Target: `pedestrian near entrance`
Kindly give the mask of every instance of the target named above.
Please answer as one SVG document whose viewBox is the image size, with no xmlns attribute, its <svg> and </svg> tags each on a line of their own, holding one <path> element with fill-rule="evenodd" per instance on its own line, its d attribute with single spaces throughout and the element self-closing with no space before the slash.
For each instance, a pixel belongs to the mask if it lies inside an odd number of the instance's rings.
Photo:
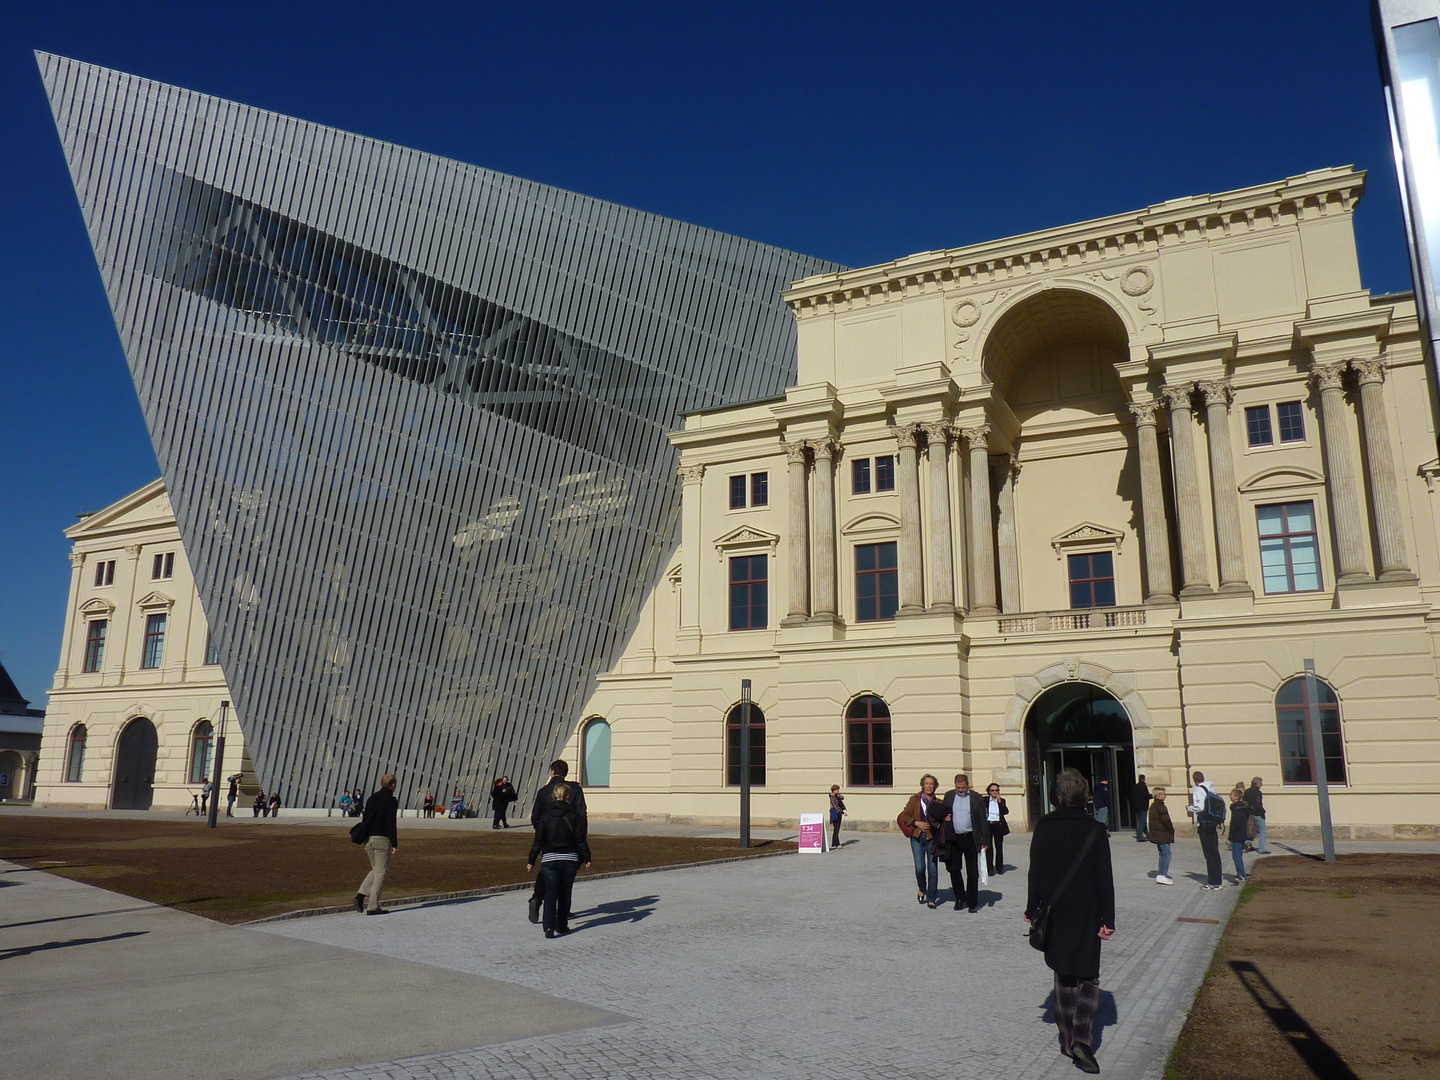
<svg viewBox="0 0 1440 1080">
<path fill-rule="evenodd" d="M 1230 794 L 1230 820 L 1228 836 L 1236 875 L 1235 885 L 1243 885 L 1247 878 L 1244 863 L 1244 850 L 1248 837 L 1250 810 L 1244 799 L 1245 788 L 1243 782 L 1238 782 Z"/>
<path fill-rule="evenodd" d="M 1094 792 L 1095 819 L 1109 829 L 1109 824 L 1111 800 L 1111 795 L 1108 780 L 1101 779 Z"/>
<path fill-rule="evenodd" d="M 840 831 L 843 818 L 846 813 L 845 803 L 840 791 L 839 785 L 832 785 L 829 793 L 830 803 L 830 822 L 832 829 L 832 836 L 831 849 L 840 847 Z"/>
<path fill-rule="evenodd" d="M 1131 805 L 1135 828 L 1137 842 L 1145 842 L 1148 838 L 1148 812 L 1151 800 L 1150 790 L 1146 782 L 1145 774 L 1139 774 L 1136 785 L 1131 793 Z"/>
<path fill-rule="evenodd" d="M 938 859 L 928 815 L 932 804 L 938 801 L 935 793 L 938 786 L 938 779 L 929 773 L 922 775 L 919 792 L 911 796 L 896 820 L 902 832 L 910 841 L 917 889 L 917 901 L 932 908 L 938 907 Z"/>
<path fill-rule="evenodd" d="M 986 819 L 986 801 L 978 792 L 970 790 L 966 773 L 955 775 L 955 788 L 928 809 L 932 833 L 937 837 L 940 858 L 947 863 L 954 896 L 955 911 L 965 907 L 971 914 L 978 911 L 978 859 L 991 840 Z"/>
<path fill-rule="evenodd" d="M 987 875 L 993 876 L 1004 872 L 1003 851 L 1003 840 L 1010 830 L 1005 819 L 1008 815 L 1008 808 L 1004 799 L 1000 794 L 1000 785 L 992 783 L 987 789 L 986 800 L 986 819 L 990 834 L 990 846 L 986 848 L 987 868 Z"/>
<path fill-rule="evenodd" d="M 573 884 L 581 864 L 587 869 L 591 866 L 591 853 L 578 814 L 570 804 L 571 787 L 563 782 L 555 782 L 550 789 L 550 799 L 541 814 L 527 862 L 527 871 L 533 870 L 536 862 L 540 863 L 540 874 L 545 883 L 543 906 L 543 928 L 546 939 L 568 934 Z"/>
<path fill-rule="evenodd" d="M 1025 918 L 1028 924 L 1049 906 L 1049 936 L 1044 959 L 1054 974 L 1055 1015 L 1061 1053 L 1070 1058 L 1086 1073 L 1100 1072 L 1093 1050 L 1093 1020 L 1099 1004 L 1099 970 L 1102 941 L 1111 939 L 1115 925 L 1115 901 L 1110 849 L 1103 825 L 1090 819 L 1084 809 L 1089 796 L 1087 780 L 1076 770 L 1068 767 L 1057 776 L 1055 787 L 1059 807 L 1036 823 L 1030 847 L 1030 864 Z"/>
<path fill-rule="evenodd" d="M 1175 836 L 1173 824 L 1166 803 L 1166 788 L 1156 787 L 1153 799 L 1147 813 L 1147 833 L 1150 841 L 1157 846 L 1159 862 L 1156 880 L 1158 884 L 1174 886 L 1174 882 L 1169 873 Z"/>
<path fill-rule="evenodd" d="M 1218 800 L 1212 784 L 1205 780 L 1203 773 L 1197 770 L 1191 775 L 1195 785 L 1191 792 L 1191 800 L 1187 811 L 1194 821 L 1206 863 L 1207 881 L 1201 888 L 1211 890 L 1220 889 L 1222 881 L 1222 870 L 1219 848 L 1218 829 L 1223 823 L 1223 799 L 1220 806 L 1220 814 L 1217 820 L 1211 798 Z"/>
<path fill-rule="evenodd" d="M 1251 782 L 1251 786 L 1245 791 L 1245 800 L 1257 825 L 1258 830 L 1255 845 L 1256 851 L 1260 854 L 1268 854 L 1266 819 L 1262 791 L 1262 778 L 1256 775 Z"/>
<path fill-rule="evenodd" d="M 398 852 L 398 801 L 394 793 L 398 781 L 394 774 L 386 774 L 381 778 L 379 788 L 366 800 L 360 827 L 365 837 L 365 851 L 370 864 L 370 871 L 362 882 L 354 900 L 356 911 L 369 915 L 382 915 L 388 912 L 381 907 L 381 898 L 391 858 Z"/>
<path fill-rule="evenodd" d="M 562 785 L 567 788 L 567 800 L 579 826 L 578 839 L 588 840 L 588 817 L 583 790 L 580 784 L 568 782 L 568 763 L 562 759 L 555 759 L 550 766 L 550 776 L 546 784 L 538 790 L 532 807 L 531 824 L 538 831 L 543 814 L 554 798 L 555 786 Z M 541 908 L 545 898 L 547 885 L 543 871 L 536 876 L 533 892 L 528 904 L 529 922 L 536 923 L 541 922 Z"/>
</svg>

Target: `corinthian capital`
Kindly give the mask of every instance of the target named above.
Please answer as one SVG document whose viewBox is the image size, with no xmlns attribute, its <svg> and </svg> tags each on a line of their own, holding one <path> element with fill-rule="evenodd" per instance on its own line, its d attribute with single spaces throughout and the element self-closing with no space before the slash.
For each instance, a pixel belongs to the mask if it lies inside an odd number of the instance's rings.
<svg viewBox="0 0 1440 1080">
<path fill-rule="evenodd" d="M 972 450 L 979 448 L 986 448 L 988 444 L 988 439 L 991 433 L 991 427 L 987 424 L 978 425 L 961 429 L 959 435 L 968 443 Z"/>
<path fill-rule="evenodd" d="M 1162 393 L 1168 408 L 1172 411 L 1183 411 L 1188 412 L 1192 410 L 1191 398 L 1194 388 L 1193 384 L 1187 384 L 1164 387 Z"/>
<path fill-rule="evenodd" d="M 1157 421 L 1157 414 L 1162 405 L 1161 401 L 1153 399 L 1128 402 L 1128 409 L 1134 415 L 1137 426 L 1155 426 Z"/>
<path fill-rule="evenodd" d="M 1230 381 L 1227 379 L 1204 380 L 1197 384 L 1207 406 L 1222 405 L 1228 409 L 1233 395 Z"/>
<path fill-rule="evenodd" d="M 899 448 L 915 448 L 918 443 L 918 436 L 921 426 L 917 424 L 906 424 L 904 425 L 897 425 L 892 429 Z"/>
<path fill-rule="evenodd" d="M 1376 358 L 1368 359 L 1354 359 L 1350 361 L 1350 366 L 1355 372 L 1361 386 L 1371 383 L 1382 384 L 1385 377 L 1386 364 L 1384 360 Z"/>
<path fill-rule="evenodd" d="M 807 440 L 808 445 L 816 459 L 827 459 L 832 460 L 838 455 L 839 445 L 834 440 L 827 438 Z"/>
<path fill-rule="evenodd" d="M 1334 389 L 1338 390 L 1342 389 L 1342 378 L 1347 365 L 1344 361 L 1335 363 L 1316 363 L 1312 365 L 1310 376 L 1311 380 L 1319 390 L 1324 391 Z"/>
<path fill-rule="evenodd" d="M 69 557 L 72 567 L 78 568 L 82 567 L 85 561 L 86 557 L 84 553 L 76 552 L 70 552 Z"/>
<path fill-rule="evenodd" d="M 932 448 L 937 447 L 943 448 L 948 445 L 949 440 L 953 432 L 952 426 L 946 421 L 927 421 L 920 426 L 925 433 L 928 441 Z"/>
<path fill-rule="evenodd" d="M 682 465 L 677 468 L 677 473 L 684 484 L 696 484 L 700 483 L 705 472 L 705 466 L 701 464 L 693 464 L 689 465 Z"/>
<path fill-rule="evenodd" d="M 791 464 L 806 464 L 808 447 L 805 440 L 781 444 L 787 460 Z"/>
</svg>

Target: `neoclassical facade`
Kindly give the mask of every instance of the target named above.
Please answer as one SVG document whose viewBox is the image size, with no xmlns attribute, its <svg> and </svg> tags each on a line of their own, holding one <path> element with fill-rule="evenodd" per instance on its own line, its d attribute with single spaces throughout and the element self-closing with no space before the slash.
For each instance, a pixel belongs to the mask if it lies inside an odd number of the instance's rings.
<svg viewBox="0 0 1440 1080">
<path fill-rule="evenodd" d="M 924 771 L 1002 785 L 1021 826 L 1045 810 L 1054 773 L 1069 764 L 1128 793 L 1137 775 L 1179 789 L 1197 768 L 1223 788 L 1263 776 L 1272 829 L 1304 831 L 1317 823 L 1315 772 L 1323 758 L 1342 835 L 1433 835 L 1440 820 L 1440 739 L 1434 606 L 1440 596 L 1435 395 L 1421 353 L 1413 298 L 1371 295 L 1361 286 L 1351 220 L 1365 177 L 1345 167 L 1004 240 L 808 278 L 785 293 L 798 324 L 799 375 L 784 397 L 693 413 L 673 436 L 684 486 L 681 545 L 616 667 L 602 679 L 566 752 L 581 760 L 591 813 L 727 820 L 737 817 L 740 682 L 752 681 L 754 818 L 792 820 L 840 782 L 855 822 L 890 823 Z M 1323 731 L 1318 755 L 1305 724 L 1312 702 Z"/>
<path fill-rule="evenodd" d="M 34 796 L 36 806 L 185 810 L 210 772 L 223 702 L 231 699 L 162 480 L 157 480 L 69 528 L 72 574 L 59 664 L 46 713 Z M 253 796 L 255 775 L 232 707 L 226 716 L 223 774 L 242 773 Z"/>
</svg>

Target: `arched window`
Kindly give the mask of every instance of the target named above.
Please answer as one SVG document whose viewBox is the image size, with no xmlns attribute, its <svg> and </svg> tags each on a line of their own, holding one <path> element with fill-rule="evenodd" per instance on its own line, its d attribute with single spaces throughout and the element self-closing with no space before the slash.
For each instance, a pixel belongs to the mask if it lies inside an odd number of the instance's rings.
<svg viewBox="0 0 1440 1080">
<path fill-rule="evenodd" d="M 610 783 L 611 739 L 611 728 L 607 721 L 597 718 L 590 721 L 583 729 L 581 744 L 581 770 L 582 784 L 587 787 L 608 787 Z"/>
<path fill-rule="evenodd" d="M 852 702 L 846 712 L 846 728 L 848 780 L 850 786 L 893 786 L 893 767 L 890 713 L 886 704 L 881 698 L 871 695 L 861 695 Z"/>
<path fill-rule="evenodd" d="M 750 707 L 750 783 L 752 787 L 766 785 L 765 733 L 765 718 L 761 709 L 752 703 Z M 730 711 L 726 719 L 727 757 L 726 786 L 741 786 L 741 711 L 744 706 L 736 704 Z"/>
<path fill-rule="evenodd" d="M 71 731 L 66 755 L 65 778 L 66 782 L 81 782 L 86 743 L 88 735 L 86 726 L 78 723 Z"/>
<path fill-rule="evenodd" d="M 1295 677 L 1283 684 L 1276 695 L 1276 709 L 1282 776 L 1284 784 L 1312 784 L 1316 782 L 1313 770 L 1307 715 L 1310 703 L 1306 677 Z M 1332 687 L 1320 679 L 1315 679 L 1316 701 L 1327 781 L 1331 785 L 1346 785 L 1346 772 L 1338 699 Z"/>
<path fill-rule="evenodd" d="M 213 729 L 209 720 L 200 720 L 193 729 L 189 761 L 188 782 L 192 784 L 201 784 L 209 777 L 212 758 L 213 738 Z"/>
</svg>

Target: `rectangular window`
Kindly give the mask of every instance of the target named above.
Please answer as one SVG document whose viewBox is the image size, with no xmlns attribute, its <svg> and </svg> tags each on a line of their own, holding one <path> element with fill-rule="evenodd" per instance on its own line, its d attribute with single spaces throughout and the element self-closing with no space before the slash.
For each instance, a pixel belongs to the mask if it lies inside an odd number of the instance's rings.
<svg viewBox="0 0 1440 1080">
<path fill-rule="evenodd" d="M 746 507 L 746 476 L 742 475 L 730 476 L 729 483 L 730 487 L 729 498 L 729 509 L 741 509 Z"/>
<path fill-rule="evenodd" d="M 99 619 L 88 622 L 83 671 L 87 673 L 92 673 L 100 671 L 103 664 L 104 650 L 108 627 L 108 620 Z"/>
<path fill-rule="evenodd" d="M 867 494 L 871 492 L 871 458 L 859 458 L 852 461 L 852 495 Z"/>
<path fill-rule="evenodd" d="M 1312 501 L 1257 506 L 1263 586 L 1267 595 L 1320 590 L 1321 583 L 1315 515 Z"/>
<path fill-rule="evenodd" d="M 1278 403 L 1276 407 L 1280 441 L 1284 443 L 1305 441 L 1305 431 L 1303 405 L 1300 401 Z"/>
<path fill-rule="evenodd" d="M 115 566 L 115 560 L 107 560 L 97 563 L 94 583 L 96 587 L 103 587 L 113 585 Z"/>
<path fill-rule="evenodd" d="M 204 663 L 207 665 L 218 665 L 220 661 L 219 656 L 218 647 L 213 638 L 213 631 L 207 631 L 207 637 Z"/>
<path fill-rule="evenodd" d="M 1068 563 L 1071 609 L 1101 607 L 1114 607 L 1116 600 L 1113 566 L 1113 555 L 1110 551 L 1097 553 L 1068 555 Z"/>
<path fill-rule="evenodd" d="M 167 618 L 166 614 L 153 614 L 147 616 L 141 666 L 145 669 L 155 669 L 161 667 Z"/>
<path fill-rule="evenodd" d="M 152 566 L 152 580 L 168 580 L 172 578 L 173 572 L 174 552 L 156 554 L 153 559 Z"/>
<path fill-rule="evenodd" d="M 1248 447 L 1272 446 L 1274 441 L 1271 423 L 1270 409 L 1268 405 L 1245 407 L 1245 416 Z"/>
<path fill-rule="evenodd" d="M 875 490 L 878 492 L 895 491 L 894 455 L 888 455 L 875 458 Z"/>
<path fill-rule="evenodd" d="M 751 473 L 750 484 L 751 499 L 750 503 L 752 507 L 762 507 L 768 505 L 768 472 Z"/>
<path fill-rule="evenodd" d="M 729 630 L 765 629 L 768 625 L 768 568 L 766 555 L 732 557 L 730 561 L 730 605 Z"/>
<path fill-rule="evenodd" d="M 857 621 L 876 621 L 892 619 L 898 609 L 897 543 L 888 542 L 856 546 L 856 571 Z"/>
</svg>

